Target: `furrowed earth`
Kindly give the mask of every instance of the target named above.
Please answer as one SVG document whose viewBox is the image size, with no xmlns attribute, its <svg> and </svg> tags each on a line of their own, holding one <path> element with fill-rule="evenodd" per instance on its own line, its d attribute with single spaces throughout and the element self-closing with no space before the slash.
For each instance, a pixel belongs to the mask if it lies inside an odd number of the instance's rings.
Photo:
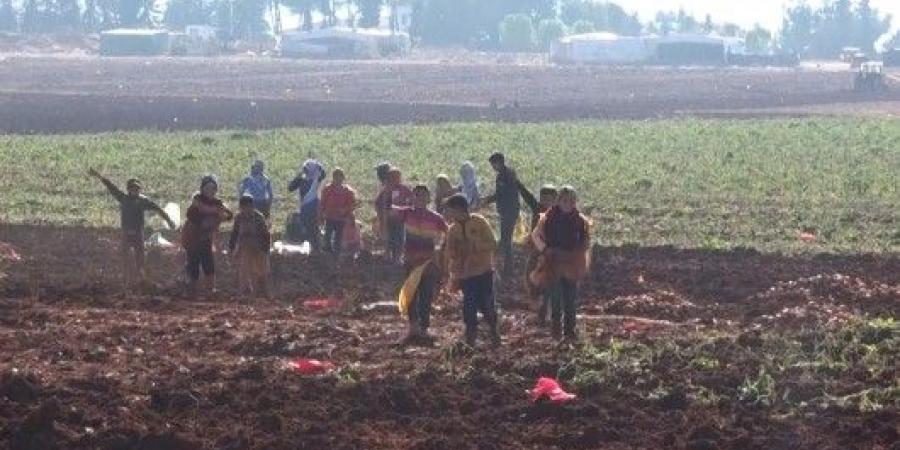
<svg viewBox="0 0 900 450">
<path fill-rule="evenodd" d="M 19 450 L 88 449 L 793 449 L 896 449 L 900 436 L 900 323 L 900 256 L 897 252 L 896 184 L 879 172 L 897 170 L 896 140 L 890 119 L 870 122 L 799 121 L 796 132 L 753 122 L 735 146 L 763 140 L 774 148 L 795 133 L 832 133 L 808 154 L 839 164 L 835 148 L 846 143 L 856 185 L 827 192 L 803 192 L 803 186 L 825 186 L 845 172 L 784 155 L 794 192 L 764 194 L 790 198 L 789 207 L 761 208 L 767 197 L 748 198 L 756 188 L 736 189 L 737 178 L 722 185 L 718 197 L 687 191 L 695 182 L 681 184 L 670 196 L 634 194 L 645 206 L 601 222 L 592 269 L 580 292 L 579 342 L 562 346 L 534 323 L 535 305 L 524 287 L 525 250 L 517 249 L 517 272 L 500 287 L 502 346 L 491 350 L 482 334 L 474 350 L 460 344 L 462 326 L 460 298 L 442 292 L 433 316 L 434 347 L 396 347 L 406 328 L 395 304 L 402 273 L 376 254 L 339 262 L 323 256 L 273 255 L 273 300 L 245 301 L 237 296 L 234 268 L 226 256 L 217 257 L 220 293 L 213 299 L 194 300 L 183 296 L 179 276 L 184 257 L 177 250 L 150 249 L 146 283 L 135 293 L 122 293 L 117 230 L 72 219 L 86 200 L 99 209 L 98 193 L 70 179 L 84 175 L 83 161 L 102 158 L 95 147 L 122 138 L 120 134 L 97 135 L 49 138 L 7 137 L 2 155 L 7 189 L 33 185 L 37 177 L 64 179 L 46 193 L 55 209 L 26 221 L 20 213 L 43 202 L 27 195 L 10 200 L 0 230 L 0 448 Z M 763 117 L 872 113 L 882 118 L 898 112 L 896 90 L 875 99 L 848 93 L 848 73 L 811 70 L 604 69 L 504 64 L 295 62 L 235 59 L 208 60 L 9 57 L 0 64 L 0 131 L 29 134 L 86 133 L 127 129 L 262 128 L 449 121 L 551 122 L 568 119 L 694 116 Z M 683 246 L 658 245 L 673 236 L 655 228 L 654 243 L 632 242 L 637 230 L 618 230 L 615 242 L 603 238 L 623 216 L 653 214 L 654 224 L 681 220 L 678 215 L 655 215 L 680 194 L 711 208 L 702 213 L 724 217 L 748 204 L 776 220 L 724 222 L 723 231 L 687 225 Z M 785 208 L 831 223 L 838 243 L 802 243 L 782 229 Z M 577 398 L 567 403 L 532 402 L 526 393 L 542 375 L 556 378 Z M 706 127 L 741 128 L 734 122 L 663 123 L 685 148 L 684 134 L 710 135 Z M 449 126 L 414 133 L 460 134 L 486 152 L 492 129 Z M 298 357 L 332 361 L 335 369 L 320 375 L 301 375 L 288 363 Z M 33 152 L 38 145 L 53 149 L 53 156 L 16 162 L 16 148 Z M 171 197 L 194 181 L 179 171 L 165 188 Z M 720 245 L 721 236 L 733 232 L 751 246 Z M 190 136 L 172 146 L 211 147 Z M 857 126 L 879 136 L 871 142 L 851 133 Z M 663 185 L 672 169 L 647 176 Z M 304 135 L 273 134 L 251 144 Z M 567 172 L 581 181 L 591 164 Z M 707 167 L 685 162 L 680 169 L 700 173 Z M 764 176 L 748 169 L 748 183 L 760 183 Z M 339 134 L 315 137 L 317 143 L 343 139 Z M 514 142 L 515 130 L 503 129 L 503 142 Z M 99 225 L 116 215 L 111 202 Z M 126 139 L 153 139 L 159 135 L 146 132 Z M 354 146 L 344 153 L 382 151 Z M 353 129 L 353 140 L 374 131 Z M 415 170 L 437 169 L 431 159 Z M 528 128 L 526 136 L 540 136 L 542 128 Z M 369 165 L 350 168 L 361 177 Z M 853 245 L 882 251 L 852 251 Z M 162 175 L 145 184 L 164 184 Z M 112 164 L 119 176 L 129 170 Z"/>
</svg>

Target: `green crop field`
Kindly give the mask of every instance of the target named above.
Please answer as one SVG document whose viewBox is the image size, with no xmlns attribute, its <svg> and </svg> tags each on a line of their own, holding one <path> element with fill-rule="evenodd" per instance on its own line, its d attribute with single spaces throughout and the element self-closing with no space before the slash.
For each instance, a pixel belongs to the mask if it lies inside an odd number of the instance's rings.
<svg viewBox="0 0 900 450">
<path fill-rule="evenodd" d="M 127 177 L 140 177 L 148 194 L 161 202 L 185 202 L 196 188 L 200 175 L 210 171 L 219 175 L 222 193 L 233 203 L 236 187 L 255 157 L 265 159 L 279 198 L 275 219 L 278 228 L 297 203 L 285 188 L 303 160 L 312 154 L 330 167 L 343 166 L 350 182 L 367 201 L 376 195 L 373 165 L 385 158 L 402 167 L 408 181 L 432 184 L 434 176 L 442 171 L 457 179 L 458 165 L 469 158 L 477 163 L 484 193 L 491 193 L 493 181 L 486 158 L 493 150 L 504 150 L 526 185 L 535 189 L 542 183 L 572 184 L 580 191 L 583 208 L 594 218 L 597 236 L 602 243 L 714 248 L 750 247 L 765 251 L 800 252 L 897 252 L 900 242 L 900 121 L 885 119 L 776 119 L 745 121 L 694 120 L 558 123 L 532 125 L 470 124 L 425 126 L 355 127 L 333 130 L 298 129 L 258 132 L 125 133 L 69 136 L 0 136 L 0 222 L 115 225 L 118 217 L 114 202 L 86 172 L 91 165 L 121 184 Z M 800 229 L 815 232 L 816 242 L 798 240 Z"/>
</svg>

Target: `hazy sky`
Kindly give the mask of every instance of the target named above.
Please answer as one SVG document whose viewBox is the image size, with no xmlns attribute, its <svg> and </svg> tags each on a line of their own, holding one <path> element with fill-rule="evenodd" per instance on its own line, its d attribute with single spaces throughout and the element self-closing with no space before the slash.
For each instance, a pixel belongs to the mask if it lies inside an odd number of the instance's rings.
<svg viewBox="0 0 900 450">
<path fill-rule="evenodd" d="M 616 2 L 623 6 L 626 10 L 638 12 L 643 23 L 655 16 L 656 11 L 663 10 L 678 10 L 680 6 L 701 20 L 707 13 L 711 14 L 716 22 L 726 21 L 735 23 L 745 27 L 750 27 L 757 23 L 771 29 L 779 29 L 785 5 L 795 4 L 795 0 L 620 0 Z M 894 18 L 892 23 L 896 28 L 900 23 L 900 0 L 871 0 L 871 5 L 883 13 L 890 13 Z M 821 5 L 821 0 L 808 0 L 809 4 L 815 6 Z"/>
<path fill-rule="evenodd" d="M 676 11 L 682 8 L 702 21 L 707 13 L 711 14 L 715 22 L 732 22 L 746 28 L 759 24 L 777 33 L 780 28 L 786 6 L 794 4 L 799 0 L 611 0 L 620 5 L 628 12 L 637 12 L 643 24 L 653 19 L 659 10 Z M 900 0 L 870 0 L 870 4 L 883 14 L 888 13 L 893 16 L 892 25 L 896 30 L 900 25 Z M 282 21 L 285 31 L 297 28 L 300 22 L 299 16 L 293 15 L 286 7 L 282 7 Z M 816 7 L 821 6 L 823 0 L 806 0 L 809 5 Z M 340 10 L 339 17 L 344 17 Z M 854 4 L 858 1 L 852 0 Z"/>
</svg>

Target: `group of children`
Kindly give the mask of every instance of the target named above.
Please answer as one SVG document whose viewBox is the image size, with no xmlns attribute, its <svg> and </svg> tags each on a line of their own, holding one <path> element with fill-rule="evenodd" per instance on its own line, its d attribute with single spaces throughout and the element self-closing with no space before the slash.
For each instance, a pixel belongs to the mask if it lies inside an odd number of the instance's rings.
<svg viewBox="0 0 900 450">
<path fill-rule="evenodd" d="M 495 193 L 484 198 L 480 195 L 474 165 L 467 161 L 460 169 L 461 184 L 454 187 L 446 175 L 438 175 L 434 191 L 422 183 L 411 188 L 404 184 L 401 170 L 385 162 L 375 167 L 381 187 L 375 199 L 374 235 L 384 244 L 386 258 L 403 266 L 408 276 L 401 289 L 400 307 L 410 326 L 402 344 L 427 344 L 432 302 L 441 288 L 450 293 L 462 292 L 466 344 L 475 345 L 479 311 L 488 327 L 491 345 L 500 344 L 494 289 L 496 252 L 503 256 L 502 277 L 506 279 L 512 271 L 512 240 L 521 209 L 520 197 L 532 212 L 527 283 L 538 305 L 538 323 L 545 325 L 549 309 L 553 337 L 574 338 L 578 286 L 590 263 L 590 227 L 588 219 L 578 211 L 576 191 L 570 187 L 543 186 L 536 199 L 506 164 L 504 155 L 496 152 L 488 159 L 496 173 Z M 237 263 L 241 292 L 268 297 L 269 251 L 271 244 L 270 212 L 274 194 L 262 162 L 257 160 L 239 187 L 239 211 L 235 216 L 218 197 L 218 180 L 212 175 L 204 176 L 187 212 L 180 240 L 186 256 L 185 271 L 189 293 L 195 293 L 202 271 L 208 293 L 214 292 L 216 242 L 221 223 L 235 220 L 227 248 Z M 313 253 L 323 250 L 338 256 L 347 246 L 348 231 L 358 231 L 354 210 L 361 206 L 355 190 L 347 184 L 342 169 L 333 169 L 331 182 L 326 185 L 326 171 L 320 162 L 310 159 L 303 164 L 288 190 L 298 192 L 298 212 L 289 219 L 286 236 L 309 243 Z M 143 244 L 144 212 L 157 212 L 174 228 L 173 222 L 160 207 L 141 194 L 138 180 L 128 180 L 126 194 L 91 168 L 90 174 L 101 180 L 121 206 L 124 255 L 133 255 L 137 271 L 143 278 Z M 487 219 L 476 210 L 495 203 L 500 221 L 499 241 Z M 126 286 L 131 271 L 126 267 Z"/>
</svg>

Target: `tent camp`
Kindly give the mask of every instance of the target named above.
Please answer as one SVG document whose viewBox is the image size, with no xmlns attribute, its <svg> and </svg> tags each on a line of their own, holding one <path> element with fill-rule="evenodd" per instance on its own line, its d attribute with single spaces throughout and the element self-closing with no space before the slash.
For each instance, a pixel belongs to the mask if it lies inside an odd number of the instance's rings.
<svg viewBox="0 0 900 450">
<path fill-rule="evenodd" d="M 115 29 L 101 32 L 100 37 L 100 55 L 105 56 L 141 56 L 164 55 L 169 52 L 169 32 L 165 30 L 143 29 Z"/>
<path fill-rule="evenodd" d="M 670 65 L 718 65 L 726 63 L 726 42 L 723 38 L 711 35 L 691 34 L 672 34 L 667 36 L 662 36 L 655 40 L 655 47 L 656 63 Z"/>
<path fill-rule="evenodd" d="M 388 31 L 372 29 L 361 29 L 332 28 L 318 30 L 291 32 L 285 33 L 281 36 L 280 45 L 280 53 L 284 57 L 319 58 L 360 58 L 365 59 L 385 56 L 406 54 L 410 48 L 410 41 L 409 36 L 403 33 L 392 33 Z"/>
<path fill-rule="evenodd" d="M 611 33 L 600 32 L 566 36 L 551 47 L 551 58 L 554 62 L 567 63 L 629 64 L 646 61 L 650 55 L 650 51 L 645 40 L 640 37 L 621 36 Z"/>
</svg>

